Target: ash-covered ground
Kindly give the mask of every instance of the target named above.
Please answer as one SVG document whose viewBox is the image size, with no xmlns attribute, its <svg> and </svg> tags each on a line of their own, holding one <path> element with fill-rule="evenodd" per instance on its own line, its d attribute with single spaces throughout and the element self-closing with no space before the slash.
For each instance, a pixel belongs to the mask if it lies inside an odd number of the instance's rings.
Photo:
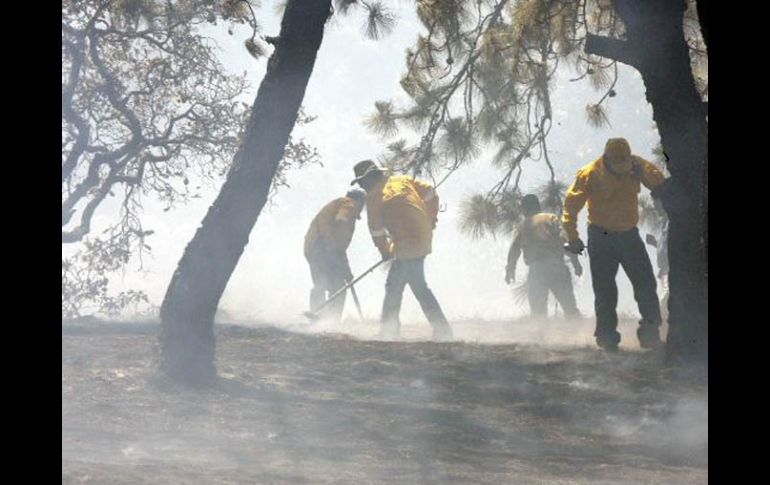
<svg viewBox="0 0 770 485">
<path fill-rule="evenodd" d="M 319 325 L 293 328 L 305 334 L 276 328 L 217 325 L 217 354 L 221 383 L 216 390 L 185 390 L 156 377 L 158 325 L 134 323 L 65 323 L 62 327 L 62 482 L 126 484 L 424 484 L 611 484 L 620 483 L 669 484 L 708 483 L 708 389 L 705 377 L 672 375 L 662 369 L 660 355 L 638 350 L 632 321 L 622 324 L 624 338 L 619 355 L 608 355 L 593 348 L 590 322 L 534 322 L 524 319 L 514 322 L 462 322 L 453 324 L 460 341 L 446 344 L 418 340 L 430 333 L 427 324 L 404 326 L 405 342 L 385 342 L 366 339 L 378 330 L 374 323 L 347 322 L 340 330 L 353 335 L 321 333 L 332 329 Z"/>
</svg>

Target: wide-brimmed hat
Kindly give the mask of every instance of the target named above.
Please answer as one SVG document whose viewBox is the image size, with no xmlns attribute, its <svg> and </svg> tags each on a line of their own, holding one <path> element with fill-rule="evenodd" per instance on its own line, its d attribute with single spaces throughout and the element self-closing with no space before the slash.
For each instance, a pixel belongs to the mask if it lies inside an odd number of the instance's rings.
<svg viewBox="0 0 770 485">
<path fill-rule="evenodd" d="M 357 163 L 353 168 L 356 178 L 351 181 L 350 186 L 357 183 L 370 174 L 376 172 L 383 172 L 386 170 L 384 168 L 380 167 L 374 162 L 371 160 L 364 160 Z"/>
</svg>

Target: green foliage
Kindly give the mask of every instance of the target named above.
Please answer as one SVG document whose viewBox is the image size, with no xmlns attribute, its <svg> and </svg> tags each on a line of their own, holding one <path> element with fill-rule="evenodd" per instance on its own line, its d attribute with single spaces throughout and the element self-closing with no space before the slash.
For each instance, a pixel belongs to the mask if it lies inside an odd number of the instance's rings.
<svg viewBox="0 0 770 485">
<path fill-rule="evenodd" d="M 525 216 L 521 204 L 521 200 L 524 194 L 517 188 L 507 188 L 498 192 L 493 192 L 486 194 L 475 194 L 465 199 L 461 204 L 459 225 L 461 231 L 474 239 L 479 239 L 486 236 L 509 235 L 513 234 L 524 220 Z M 557 214 L 561 214 L 564 197 L 568 188 L 566 183 L 559 181 L 548 181 L 539 187 L 535 192 L 539 199 L 543 211 Z"/>
<path fill-rule="evenodd" d="M 389 137 L 397 133 L 398 129 L 396 125 L 396 118 L 393 112 L 393 104 L 389 101 L 379 101 L 375 103 L 376 112 L 368 118 L 365 123 L 371 130 L 385 137 Z"/>
<path fill-rule="evenodd" d="M 598 104 L 590 104 L 586 106 L 586 118 L 588 123 L 592 126 L 598 128 L 605 126 L 610 126 L 610 122 L 603 107 Z"/>
<path fill-rule="evenodd" d="M 474 239 L 479 239 L 483 237 L 487 234 L 493 235 L 497 230 L 500 218 L 498 213 L 497 206 L 483 195 L 479 194 L 472 196 L 461 203 L 460 210 L 460 228 L 462 232 L 468 234 Z"/>
<path fill-rule="evenodd" d="M 583 10 L 577 2 L 566 0 L 495 0 L 472 2 L 457 0 L 419 0 L 417 4 L 417 15 L 425 29 L 406 53 L 406 69 L 400 84 L 410 101 L 400 107 L 391 101 L 376 101 L 375 111 L 367 120 L 368 127 L 386 139 L 397 136 L 405 141 L 404 133 L 415 129 L 420 142 L 399 141 L 397 158 L 390 153 L 381 157 L 398 165 L 399 170 L 444 179 L 447 174 L 472 162 L 488 149 L 493 154 L 490 162 L 502 171 L 501 181 L 485 197 L 469 199 L 464 205 L 464 230 L 475 237 L 512 228 L 516 220 L 510 195 L 517 193 L 522 162 L 526 160 L 544 162 L 552 174 L 551 189 L 542 195 L 559 211 L 564 184 L 559 185 L 547 153 L 546 141 L 552 122 L 550 83 L 561 60 L 568 57 L 578 71 L 594 88 L 610 90 L 615 80 L 607 70 L 615 66 L 579 54 L 582 49 L 584 30 Z M 588 108 L 589 122 L 598 127 L 609 123 L 602 102 L 611 95 L 607 94 Z M 591 14 L 603 13 L 601 29 L 616 29 L 614 17 L 604 15 L 601 6 L 591 4 L 585 11 Z"/>
<path fill-rule="evenodd" d="M 367 5 L 368 15 L 365 30 L 366 36 L 374 40 L 378 40 L 392 31 L 395 25 L 395 16 L 380 2 L 375 2 Z"/>
<path fill-rule="evenodd" d="M 565 182 L 555 180 L 554 181 L 550 181 L 543 185 L 538 189 L 537 194 L 543 210 L 557 214 L 561 214 L 563 207 L 563 201 L 569 186 Z"/>
<path fill-rule="evenodd" d="M 236 0 L 67 0 L 62 2 L 62 244 L 81 244 L 74 256 L 62 259 L 62 315 L 67 318 L 91 313 L 110 314 L 147 300 L 141 292 L 129 291 L 114 295 L 109 292 L 111 277 L 125 268 L 130 258 L 150 249 L 144 240 L 153 232 L 143 227 L 142 199 L 148 197 L 166 204 L 165 211 L 199 196 L 200 185 L 216 181 L 225 175 L 240 143 L 240 136 L 250 113 L 249 106 L 239 100 L 248 87 L 244 75 L 230 75 L 220 63 L 217 45 L 212 40 L 209 31 L 219 23 L 230 30 L 242 26 L 252 29 L 246 47 L 256 58 L 265 55 L 264 44 L 256 37 L 257 25 L 253 12 L 254 1 Z M 286 171 L 320 161 L 316 149 L 300 140 L 290 138 L 270 192 L 286 184 Z M 109 222 L 98 238 L 91 236 L 93 215 Z M 119 196 L 118 209 L 101 215 L 104 200 Z M 301 113 L 298 125 L 313 120 Z"/>
<path fill-rule="evenodd" d="M 97 315 L 114 316 L 128 308 L 137 306 L 148 301 L 146 294 L 136 290 L 128 290 L 114 295 L 109 292 L 109 274 L 115 272 L 127 263 L 131 255 L 131 244 L 125 237 L 114 238 L 86 240 L 82 249 L 73 256 L 62 260 L 62 319 L 69 319 Z"/>
</svg>

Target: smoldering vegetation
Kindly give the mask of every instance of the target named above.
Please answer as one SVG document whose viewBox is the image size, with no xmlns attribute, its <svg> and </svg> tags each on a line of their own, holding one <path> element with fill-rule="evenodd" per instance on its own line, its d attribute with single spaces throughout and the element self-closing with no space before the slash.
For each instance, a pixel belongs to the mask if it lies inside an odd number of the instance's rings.
<svg viewBox="0 0 770 485">
<path fill-rule="evenodd" d="M 217 389 L 195 390 L 180 388 L 156 376 L 158 326 L 146 323 L 71 323 L 62 325 L 62 483 L 361 483 L 599 483 L 706 483 L 708 474 L 708 389 L 705 377 L 672 375 L 661 369 L 660 355 L 636 350 L 630 336 L 621 354 L 609 356 L 581 343 L 558 342 L 560 332 L 538 333 L 544 322 L 461 322 L 454 325 L 461 342 L 435 343 L 421 340 L 422 327 L 405 325 L 406 342 L 383 342 L 339 334 L 309 335 L 271 327 L 217 326 L 218 366 L 221 378 Z M 473 335 L 486 334 L 496 339 L 507 332 L 549 338 L 553 344 L 473 342 Z M 580 324 L 554 321 L 551 326 Z M 357 324 L 374 332 L 375 325 Z M 634 329 L 629 321 L 620 327 Z"/>
</svg>

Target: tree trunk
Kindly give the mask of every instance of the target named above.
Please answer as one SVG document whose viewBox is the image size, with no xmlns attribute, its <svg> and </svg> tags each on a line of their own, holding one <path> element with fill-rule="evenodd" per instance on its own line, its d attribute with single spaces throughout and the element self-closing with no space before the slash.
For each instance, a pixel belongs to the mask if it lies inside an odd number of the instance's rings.
<svg viewBox="0 0 770 485">
<path fill-rule="evenodd" d="M 193 385 L 207 385 L 216 381 L 214 326 L 214 315 L 228 281 L 248 241 L 249 235 L 267 199 L 272 181 L 295 123 L 323 36 L 324 25 L 331 11 L 331 0 L 289 0 L 282 20 L 280 34 L 252 108 L 243 140 L 222 188 L 192 240 L 187 246 L 167 290 L 161 309 L 161 372 L 180 382 Z"/>
<path fill-rule="evenodd" d="M 704 252 L 706 228 L 702 206 L 706 187 L 705 172 L 707 156 L 707 124 L 705 107 L 697 91 L 691 69 L 688 47 L 685 41 L 683 29 L 683 13 L 686 6 L 684 1 L 660 0 L 615 0 L 614 7 L 626 26 L 626 41 L 589 36 L 586 45 L 587 52 L 609 57 L 633 66 L 641 73 L 646 89 L 646 96 L 653 108 L 653 115 L 660 134 L 675 195 L 684 202 L 675 207 L 668 206 L 669 223 L 669 329 L 666 352 L 668 362 L 696 361 L 707 365 L 708 349 L 708 322 L 706 272 Z"/>
<path fill-rule="evenodd" d="M 708 49 L 708 21 L 709 19 L 708 0 L 696 0 L 696 6 L 699 22 L 701 28 L 701 32 L 707 51 Z"/>
</svg>

